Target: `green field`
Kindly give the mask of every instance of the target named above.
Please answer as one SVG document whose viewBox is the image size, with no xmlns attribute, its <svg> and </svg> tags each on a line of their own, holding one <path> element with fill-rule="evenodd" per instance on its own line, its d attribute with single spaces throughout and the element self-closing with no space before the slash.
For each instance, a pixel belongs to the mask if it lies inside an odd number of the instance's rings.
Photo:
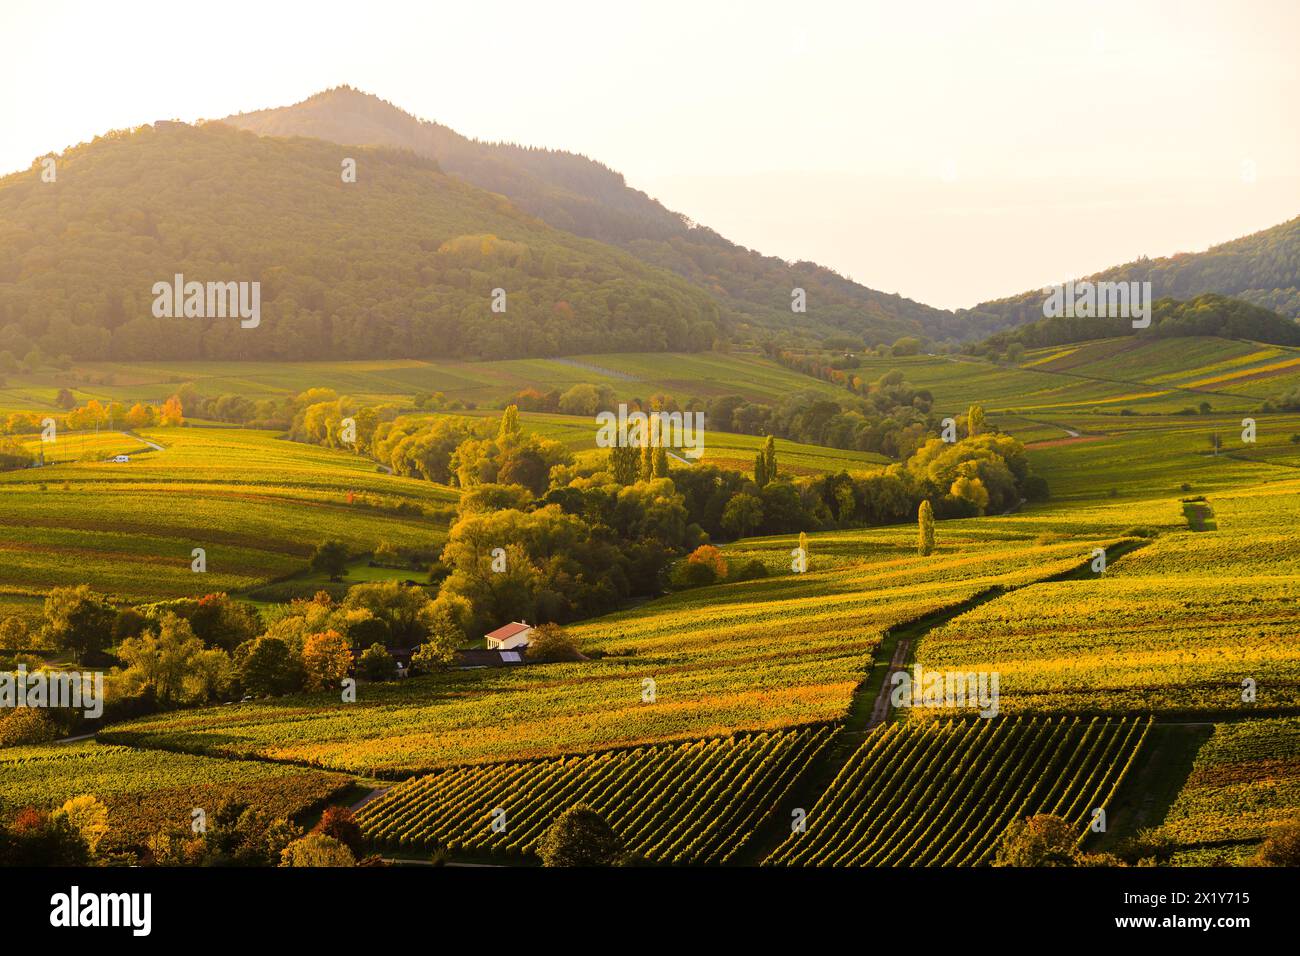
<svg viewBox="0 0 1300 956">
<path fill-rule="evenodd" d="M 52 587 L 88 582 L 120 601 L 144 601 L 246 589 L 302 571 L 314 547 L 325 538 L 338 538 L 358 552 L 369 552 L 385 539 L 397 547 L 437 548 L 445 538 L 448 516 L 457 496 L 451 488 L 381 473 L 372 462 L 341 452 L 284 441 L 267 432 L 233 429 L 175 428 L 144 431 L 142 437 L 164 447 L 131 455 L 129 463 L 77 461 L 0 474 L 0 605 L 31 613 L 32 601 Z M 192 572 L 192 549 L 205 549 L 207 571 Z"/>
<path fill-rule="evenodd" d="M 560 358 L 477 362 L 432 362 L 412 360 L 289 363 L 183 362 L 159 363 L 78 363 L 68 371 L 8 375 L 0 393 L 0 413 L 55 410 L 54 400 L 60 387 L 68 387 L 80 405 L 94 398 L 102 402 L 145 400 L 160 404 L 182 384 L 193 383 L 204 396 L 236 394 L 253 399 L 292 396 L 313 387 L 329 387 L 365 403 L 400 402 L 420 393 L 442 392 L 449 401 L 474 402 L 480 407 L 499 408 L 513 395 L 527 388 L 563 391 L 581 382 L 609 386 L 620 399 L 647 399 L 659 392 L 681 400 L 737 393 L 752 401 L 774 401 L 794 391 L 818 391 L 834 395 L 840 389 L 785 368 L 768 359 L 750 354 L 617 353 Z"/>
<path fill-rule="evenodd" d="M 1300 537 L 1300 415 L 1257 412 L 1261 398 L 1290 387 L 1292 349 L 1200 339 L 1102 342 L 1028 353 L 1018 369 L 955 357 L 868 358 L 865 379 L 897 367 L 953 415 L 982 402 L 992 423 L 1021 437 L 1052 498 L 1002 515 L 939 522 L 936 553 L 919 558 L 914 525 L 811 533 L 808 571 L 790 569 L 797 534 L 744 539 L 721 548 L 731 569 L 758 560 L 769 576 L 673 593 L 567 627 L 589 660 L 506 669 L 462 670 L 361 687 L 356 703 L 314 693 L 158 714 L 103 729 L 96 752 L 161 759 L 298 774 L 307 768 L 409 781 L 369 806 L 363 819 L 383 844 L 405 854 L 453 844 L 459 853 L 526 860 L 547 821 L 580 793 L 625 824 L 638 853 L 654 863 L 721 862 L 743 844 L 748 859 L 798 865 L 987 863 L 1006 821 L 1035 809 L 1057 809 L 1082 828 L 1091 809 L 1137 807 L 1175 838 L 1177 863 L 1245 862 L 1272 828 L 1300 813 L 1293 715 L 1300 710 Z M 241 428 L 150 428 L 136 438 L 107 434 L 45 467 L 0 474 L 0 612 L 34 616 L 49 587 L 86 581 L 124 602 L 242 590 L 289 577 L 306 588 L 325 582 L 302 572 L 316 542 L 336 536 L 361 556 L 382 542 L 435 550 L 445 537 L 457 490 L 388 474 L 355 456 Z M 202 378 L 204 394 L 282 395 L 325 384 L 365 400 L 396 400 L 429 390 L 492 406 L 520 388 L 604 381 L 621 396 L 741 394 L 772 399 L 797 390 L 840 391 L 751 355 L 599 356 L 497 363 L 374 362 L 279 366 L 221 365 L 95 366 L 105 380 L 77 397 L 162 397 L 168 385 Z M 908 669 L 999 673 L 999 717 L 981 722 L 939 707 L 871 714 L 895 651 Z M 835 743 L 794 751 L 809 773 L 772 776 L 771 788 L 723 798 L 720 784 L 745 756 L 718 740 L 777 742 L 811 725 L 846 728 Z M 877 469 L 878 456 L 777 442 L 782 469 L 796 475 Z M 524 414 L 524 427 L 592 457 L 595 423 L 573 416 Z M 761 438 L 707 433 L 705 462 L 749 470 Z M 1170 746 L 1138 746 L 1152 716 L 1152 736 L 1191 720 L 1207 739 L 1181 766 Z M 784 787 L 798 778 L 808 831 L 772 830 Z M 32 762 L 14 799 L 65 794 L 50 762 Z M 484 823 L 497 794 L 519 809 L 519 829 L 500 841 Z M 15 377 L 2 394 L 11 407 L 52 401 L 53 390 Z M 1148 808 L 1133 787 L 1158 777 L 1167 804 Z M 359 561 L 353 580 L 404 578 L 408 572 L 369 568 Z M 191 548 L 207 548 L 208 573 L 190 572 Z M 117 763 L 100 776 L 71 777 L 107 791 Z M 1240 440 L 1245 416 L 1257 418 L 1257 441 Z M 1107 549 L 1105 573 L 1089 569 L 1095 548 Z M 699 813 L 689 793 L 717 808 L 718 820 Z M 95 460 L 120 446 L 129 463 Z M 679 794 L 672 774 L 698 782 Z M 1212 413 L 1177 414 L 1206 400 Z"/>
<path fill-rule="evenodd" d="M 124 724 L 103 735 L 115 742 L 216 755 L 280 759 L 360 773 L 403 774 L 470 762 L 576 753 L 595 747 L 711 736 L 737 729 L 762 730 L 844 718 L 887 629 L 971 599 L 992 588 L 1012 588 L 1079 567 L 1093 547 L 1117 540 L 1109 535 L 1038 543 L 1036 521 L 1009 528 L 990 518 L 948 523 L 936 555 L 917 558 L 910 527 L 821 534 L 806 573 L 791 573 L 789 564 L 796 537 L 752 538 L 726 550 L 740 559 L 758 557 L 780 573 L 768 578 L 683 592 L 568 628 L 584 650 L 605 655 L 590 662 L 412 678 L 395 687 L 368 687 L 355 704 L 342 704 L 334 695 L 177 713 Z M 655 700 L 642 700 L 646 680 L 654 681 Z"/>
</svg>

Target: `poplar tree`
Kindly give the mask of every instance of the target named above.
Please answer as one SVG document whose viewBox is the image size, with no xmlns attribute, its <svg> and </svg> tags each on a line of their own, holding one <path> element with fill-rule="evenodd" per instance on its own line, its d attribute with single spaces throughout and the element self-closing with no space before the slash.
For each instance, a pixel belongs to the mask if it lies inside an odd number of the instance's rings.
<svg viewBox="0 0 1300 956">
<path fill-rule="evenodd" d="M 661 445 L 657 445 L 654 450 L 652 465 L 652 478 L 663 478 L 668 477 L 669 469 L 667 453 L 666 449 Z"/>
<path fill-rule="evenodd" d="M 778 468 L 774 437 L 770 435 L 766 437 L 763 450 L 765 481 L 769 482 L 776 481 L 778 474 Z"/>
<path fill-rule="evenodd" d="M 518 406 L 513 404 L 505 408 L 501 421 L 498 436 L 498 440 L 512 439 L 518 436 L 521 430 L 518 415 Z"/>
<path fill-rule="evenodd" d="M 614 478 L 620 485 L 630 485 L 635 483 L 638 478 L 640 464 L 639 460 L 640 450 L 634 445 L 616 445 L 610 448 L 610 468 Z"/>
<path fill-rule="evenodd" d="M 923 500 L 920 505 L 918 513 L 918 553 L 922 556 L 928 556 L 933 552 L 935 544 L 935 529 L 933 509 L 929 500 Z"/>
</svg>

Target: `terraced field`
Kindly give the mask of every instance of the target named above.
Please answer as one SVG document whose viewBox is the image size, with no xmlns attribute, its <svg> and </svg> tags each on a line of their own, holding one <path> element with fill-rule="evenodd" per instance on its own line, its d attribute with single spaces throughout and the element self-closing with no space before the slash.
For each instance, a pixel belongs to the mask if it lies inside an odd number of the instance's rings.
<svg viewBox="0 0 1300 956">
<path fill-rule="evenodd" d="M 744 735 L 681 744 L 652 746 L 543 761 L 452 768 L 405 782 L 363 808 L 358 818 L 366 835 L 383 846 L 403 851 L 444 847 L 454 852 L 530 855 L 553 818 L 579 802 L 595 809 L 618 834 L 627 853 L 649 862 L 668 864 L 726 863 L 736 856 L 794 780 L 829 743 L 836 729 L 823 726 L 779 732 Z"/>
<path fill-rule="evenodd" d="M 455 491 L 430 483 L 384 475 L 363 459 L 339 452 L 282 441 L 265 432 L 231 429 L 153 429 L 142 436 L 165 447 L 132 454 L 129 463 L 75 462 L 0 474 L 0 616 L 7 606 L 30 615 L 33 600 L 55 586 L 93 582 L 94 588 L 126 602 L 242 590 L 301 570 L 318 542 L 335 537 L 366 553 L 386 539 L 396 546 L 436 547 L 444 538 Z M 192 548 L 206 550 L 207 573 L 191 571 Z"/>
<path fill-rule="evenodd" d="M 264 808 L 274 816 L 296 816 L 326 802 L 352 785 L 346 776 L 258 762 L 220 760 L 162 752 L 148 752 L 84 742 L 0 749 L 0 818 L 7 819 L 26 806 L 50 809 L 77 795 L 93 794 L 108 806 L 110 828 L 109 845 L 114 849 L 143 846 L 149 836 L 164 828 L 189 829 L 195 807 L 210 813 L 225 799 L 234 799 Z"/>
<path fill-rule="evenodd" d="M 964 614 L 926 636 L 916 655 L 926 669 L 999 672 L 1003 712 L 1090 713 L 1271 713 L 1300 706 L 1300 581 L 1300 546 L 1293 532 L 1300 518 L 1300 483 L 1293 480 L 1210 497 L 1218 530 L 1167 532 L 1152 544 L 1120 560 L 1096 578 L 1035 584 Z M 1258 696 L 1244 701 L 1243 681 L 1252 681 Z"/>
<path fill-rule="evenodd" d="M 947 523 L 936 555 L 918 558 L 910 526 L 818 535 L 806 574 L 788 570 L 794 537 L 751 539 L 738 548 L 738 558 L 761 554 L 782 576 L 690 590 L 569 628 L 591 661 L 500 671 L 461 672 L 411 679 L 396 687 L 367 687 L 355 704 L 341 704 L 336 697 L 312 697 L 170 714 L 122 725 L 104 736 L 115 742 L 220 755 L 288 760 L 366 773 L 399 775 L 463 763 L 567 754 L 596 748 L 710 736 L 742 729 L 758 730 L 842 719 L 888 628 L 963 602 L 994 587 L 1013 587 L 1071 570 L 1085 561 L 1092 546 L 1114 539 L 1087 537 L 1037 544 L 1035 521 L 1020 532 L 991 518 Z M 654 681 L 654 703 L 643 701 L 646 680 Z"/>
<path fill-rule="evenodd" d="M 1150 722 L 1144 719 L 1011 718 L 886 725 L 870 734 L 807 815 L 805 831 L 794 829 L 763 865 L 802 866 L 968 866 L 989 863 L 1007 823 L 1037 813 L 1053 813 L 1071 822 L 1083 837 L 1095 808 L 1105 808 L 1136 756 Z"/>
</svg>

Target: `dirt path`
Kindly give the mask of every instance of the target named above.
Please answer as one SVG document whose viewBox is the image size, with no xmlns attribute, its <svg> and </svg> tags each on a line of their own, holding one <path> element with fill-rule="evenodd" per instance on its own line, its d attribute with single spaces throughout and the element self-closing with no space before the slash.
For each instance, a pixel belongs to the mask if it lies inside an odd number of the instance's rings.
<svg viewBox="0 0 1300 956">
<path fill-rule="evenodd" d="M 387 786 L 374 789 L 364 797 L 349 807 L 350 812 L 354 814 L 369 803 L 385 795 L 393 787 Z"/>
<path fill-rule="evenodd" d="M 906 670 L 906 664 L 911 645 L 911 638 L 900 638 L 895 648 L 881 688 L 875 699 L 867 727 L 868 732 L 888 720 L 892 707 L 890 691 L 893 675 L 898 672 Z"/>
</svg>

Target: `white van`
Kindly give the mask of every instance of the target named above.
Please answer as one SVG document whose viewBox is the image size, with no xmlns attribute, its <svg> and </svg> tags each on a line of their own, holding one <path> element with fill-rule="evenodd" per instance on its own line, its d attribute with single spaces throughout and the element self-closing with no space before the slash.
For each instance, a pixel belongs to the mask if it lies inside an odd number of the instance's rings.
<svg viewBox="0 0 1300 956">
<path fill-rule="evenodd" d="M 109 460 L 114 463 L 125 463 L 129 462 L 129 456 L 125 455 L 118 455 Z"/>
</svg>

